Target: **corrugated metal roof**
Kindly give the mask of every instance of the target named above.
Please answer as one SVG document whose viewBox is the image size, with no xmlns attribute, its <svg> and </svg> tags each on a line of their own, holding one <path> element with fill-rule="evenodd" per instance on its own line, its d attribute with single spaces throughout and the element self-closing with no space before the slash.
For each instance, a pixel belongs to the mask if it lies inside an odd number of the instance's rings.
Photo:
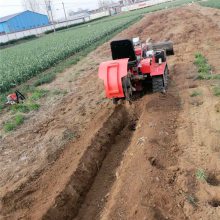
<svg viewBox="0 0 220 220">
<path fill-rule="evenodd" d="M 10 15 L 0 18 L 0 23 L 5 22 L 14 17 L 24 12 L 19 12 L 21 13 L 18 13 Z"/>
<path fill-rule="evenodd" d="M 23 11 L 18 13 L 13 14 L 0 18 L 0 23 L 5 22 L 18 15 L 23 14 L 23 13 L 28 11 L 33 13 L 42 15 L 46 16 L 46 15 L 36 12 L 28 10 L 25 10 L 27 11 Z"/>
</svg>

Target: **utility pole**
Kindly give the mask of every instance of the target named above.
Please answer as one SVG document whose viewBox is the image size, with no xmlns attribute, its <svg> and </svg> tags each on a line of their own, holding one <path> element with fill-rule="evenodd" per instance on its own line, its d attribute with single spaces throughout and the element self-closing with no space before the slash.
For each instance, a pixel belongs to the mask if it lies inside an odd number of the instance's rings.
<svg viewBox="0 0 220 220">
<path fill-rule="evenodd" d="M 53 15 L 51 7 L 51 1 L 47 2 L 49 3 L 48 7 L 48 11 L 52 12 L 51 13 L 52 23 L 54 31 L 55 34 L 56 31 L 54 22 Z"/>
<path fill-rule="evenodd" d="M 68 22 L 65 8 L 64 3 L 63 1 L 62 3 L 65 16 L 66 24 L 68 29 L 69 24 L 68 26 Z"/>
<path fill-rule="evenodd" d="M 48 5 L 46 1 L 47 0 L 44 0 L 45 5 L 48 17 L 49 21 L 50 19 L 50 15 L 48 9 Z"/>
</svg>

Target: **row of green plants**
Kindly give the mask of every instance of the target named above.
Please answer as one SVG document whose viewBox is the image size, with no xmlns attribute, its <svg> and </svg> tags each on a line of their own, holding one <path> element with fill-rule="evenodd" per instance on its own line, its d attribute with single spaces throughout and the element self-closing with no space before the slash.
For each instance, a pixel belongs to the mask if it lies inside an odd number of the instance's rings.
<svg viewBox="0 0 220 220">
<path fill-rule="evenodd" d="M 219 8 L 220 10 L 220 1 L 218 0 L 206 0 L 208 1 L 204 1 L 200 2 L 201 5 L 206 7 Z"/>
<path fill-rule="evenodd" d="M 220 1 L 218 0 L 206 0 L 208 1 L 204 1 L 200 2 L 200 5 L 207 7 L 215 8 L 219 8 L 220 10 Z M 204 74 L 200 74 L 200 78 L 203 79 L 220 79 L 220 75 L 219 74 L 217 75 Z M 216 85 L 213 89 L 213 94 L 216 96 L 220 96 L 220 85 Z"/>
<path fill-rule="evenodd" d="M 212 72 L 212 68 L 208 62 L 206 58 L 202 53 L 198 52 L 195 55 L 195 59 L 194 63 L 197 67 L 198 72 L 198 76 L 195 78 L 202 80 L 219 80 L 220 78 L 220 74 L 213 74 Z M 215 85 L 215 87 L 213 89 L 213 94 L 216 96 L 220 96 L 220 83 L 219 85 Z M 197 96 L 202 94 L 201 93 L 197 91 L 195 91 L 191 94 L 191 97 Z"/>
<path fill-rule="evenodd" d="M 104 23 L 98 23 L 91 25 L 85 26 L 79 30 L 77 29 L 71 29 L 67 31 L 49 35 L 39 39 L 2 50 L 0 58 L 0 92 L 4 92 L 15 86 L 20 84 L 24 82 L 43 71 L 56 64 L 60 61 L 83 50 L 105 37 L 116 31 L 122 27 L 127 25 L 139 19 L 139 16 L 132 16 L 121 19 L 118 19 L 113 21 L 109 21 Z"/>
<path fill-rule="evenodd" d="M 212 78 L 211 71 L 211 67 L 208 62 L 204 55 L 198 52 L 198 53 L 195 54 L 195 59 L 194 63 L 197 67 L 198 71 L 198 79 L 210 79 Z"/>
<path fill-rule="evenodd" d="M 3 43 L 0 43 L 0 47 L 9 46 L 19 43 L 23 42 L 24 41 L 36 39 L 38 37 L 35 35 L 29 35 L 31 36 L 27 36 L 20 39 L 15 40 L 11 40 L 7 42 Z"/>
<path fill-rule="evenodd" d="M 218 74 L 212 74 L 212 69 L 205 56 L 199 52 L 195 54 L 195 59 L 194 63 L 197 67 L 198 71 L 198 77 L 196 78 L 201 79 L 207 79 L 205 80 L 214 79 L 220 79 L 220 75 Z"/>
</svg>

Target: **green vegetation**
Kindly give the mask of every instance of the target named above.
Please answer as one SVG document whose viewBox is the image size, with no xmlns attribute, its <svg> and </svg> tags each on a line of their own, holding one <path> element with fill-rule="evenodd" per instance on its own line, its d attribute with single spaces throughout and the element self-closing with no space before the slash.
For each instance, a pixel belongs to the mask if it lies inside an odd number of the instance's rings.
<svg viewBox="0 0 220 220">
<path fill-rule="evenodd" d="M 7 48 L 1 51 L 0 62 L 0 93 L 7 91 L 11 88 L 16 86 L 39 74 L 45 70 L 55 65 L 61 61 L 75 54 L 77 58 L 75 62 L 79 59 L 78 53 L 85 50 L 90 51 L 86 48 L 92 48 L 93 44 L 98 45 L 109 37 L 126 28 L 141 18 L 143 14 L 147 13 L 172 7 L 176 7 L 186 3 L 192 2 L 192 0 L 175 0 L 177 1 L 165 3 L 150 7 L 126 13 L 116 16 L 104 18 L 103 19 L 81 25 L 75 27 L 42 37 L 38 39 L 9 48 Z M 55 74 L 50 74 L 38 79 L 35 84 L 36 86 L 51 82 L 55 78 Z M 200 0 L 194 0 L 195 2 Z"/>
<path fill-rule="evenodd" d="M 214 79 L 220 79 L 220 74 L 217 74 L 212 77 Z"/>
<path fill-rule="evenodd" d="M 220 10 L 220 1 L 218 0 L 209 0 L 207 1 L 201 2 L 199 3 L 203 6 L 215 8 L 219 8 Z"/>
<path fill-rule="evenodd" d="M 193 91 L 190 96 L 193 97 L 200 96 L 202 93 L 199 91 Z"/>
<path fill-rule="evenodd" d="M 195 55 L 195 59 L 194 64 L 197 66 L 199 75 L 198 74 L 198 79 L 212 79 L 211 71 L 211 67 L 208 63 L 205 57 L 200 53 L 196 53 Z"/>
<path fill-rule="evenodd" d="M 29 98 L 31 101 L 36 101 L 43 97 L 45 97 L 49 91 L 48 90 L 44 90 L 42 89 L 40 90 L 34 90 L 33 92 Z"/>
<path fill-rule="evenodd" d="M 216 79 L 220 79 L 220 74 L 211 74 L 211 69 L 212 69 L 210 65 L 208 63 L 206 58 L 199 52 L 198 51 L 195 55 L 195 59 L 194 64 L 197 66 L 198 70 L 198 74 L 199 72 L 197 79 L 206 80 Z"/>
<path fill-rule="evenodd" d="M 81 58 L 85 56 L 90 52 L 97 48 L 100 45 L 113 37 L 114 35 L 122 30 L 128 26 L 130 26 L 128 25 L 124 27 L 123 27 L 116 32 L 114 32 L 111 34 L 110 34 L 101 40 L 94 43 L 89 46 L 75 55 L 68 58 L 64 61 L 51 68 L 47 71 L 43 72 L 44 73 L 39 74 L 36 80 L 33 84 L 35 87 L 52 82 L 56 77 L 57 74 L 63 72 L 64 70 L 72 65 L 74 65 L 78 62 L 79 62 Z M 78 75 L 80 74 L 75 74 Z"/>
<path fill-rule="evenodd" d="M 56 89 L 54 90 L 53 90 L 51 94 L 54 95 L 63 95 L 67 94 L 67 91 L 66 90 L 62 90 Z"/>
<path fill-rule="evenodd" d="M 38 37 L 35 35 L 29 35 L 31 36 L 27 36 L 16 40 L 11 40 L 5 43 L 0 43 L 0 47 L 4 47 L 13 45 L 19 43 L 29 40 L 35 39 Z"/>
<path fill-rule="evenodd" d="M 40 78 L 34 82 L 34 86 L 39 86 L 45 84 L 47 84 L 53 81 L 56 77 L 55 73 L 51 72 L 45 75 L 41 78 Z"/>
<path fill-rule="evenodd" d="M 205 181 L 206 183 L 207 179 L 207 176 L 204 170 L 202 169 L 198 169 L 196 172 L 196 178 L 201 181 Z"/>
<path fill-rule="evenodd" d="M 220 86 L 215 86 L 213 90 L 214 95 L 216 96 L 220 96 Z"/>
<path fill-rule="evenodd" d="M 4 123 L 3 126 L 3 130 L 6 132 L 12 131 L 16 129 L 19 125 L 23 124 L 25 117 L 26 114 L 32 111 L 36 111 L 39 110 L 40 106 L 38 102 L 39 100 L 49 94 L 56 95 L 61 95 L 66 94 L 66 91 L 60 90 L 51 90 L 50 94 L 48 90 L 38 89 L 32 86 L 23 86 L 22 90 L 21 91 L 26 97 L 25 102 L 7 106 L 8 107 L 4 106 L 5 107 L 10 111 L 12 115 L 11 119 Z M 0 96 L 0 98 L 2 97 L 4 96 Z"/>
<path fill-rule="evenodd" d="M 0 94 L 0 113 L 3 108 L 4 108 L 5 98 L 4 94 Z"/>
<path fill-rule="evenodd" d="M 72 131 L 68 129 L 64 131 L 63 136 L 63 140 L 68 140 L 69 141 L 75 138 L 75 135 L 73 131 L 72 133 Z"/>
<path fill-rule="evenodd" d="M 91 24 L 80 28 L 74 28 L 51 35 L 46 36 L 39 39 L 9 48 L 7 48 L 1 51 L 0 62 L 0 92 L 8 91 L 6 90 L 17 85 L 36 75 L 50 67 L 56 64 L 60 61 L 85 49 L 92 44 L 100 40 L 106 36 L 131 23 L 140 19 L 140 16 L 132 16 L 105 22 L 99 22 L 92 25 Z"/>
<path fill-rule="evenodd" d="M 0 103 L 0 112 L 3 108 L 4 110 L 4 106 L 3 103 Z"/>
<path fill-rule="evenodd" d="M 188 195 L 187 197 L 187 201 L 193 206 L 197 206 L 198 200 L 195 196 L 191 195 Z"/>
<path fill-rule="evenodd" d="M 26 98 L 26 100 L 22 103 L 17 104 L 13 105 L 8 105 L 10 106 L 5 105 L 6 101 L 7 101 L 6 98 L 7 94 L 1 94 L 0 97 L 0 113 L 5 107 L 13 113 L 21 112 L 22 113 L 28 113 L 31 111 L 36 111 L 40 108 L 40 104 L 36 102 L 43 97 L 45 97 L 49 92 L 48 90 L 38 89 L 34 88 L 36 87 L 27 86 L 23 86 L 20 90 L 22 94 L 24 94 Z"/>
<path fill-rule="evenodd" d="M 22 115 L 19 114 L 17 115 L 10 120 L 5 123 L 3 127 L 3 128 L 5 132 L 9 132 L 16 129 L 18 126 L 24 123 L 25 117 Z"/>
<path fill-rule="evenodd" d="M 11 108 L 12 112 L 16 112 L 27 113 L 31 111 L 37 111 L 40 107 L 40 105 L 36 103 L 18 103 L 20 104 L 12 105 Z"/>
<path fill-rule="evenodd" d="M 11 112 L 14 115 L 11 119 L 4 123 L 3 128 L 4 131 L 7 132 L 15 130 L 19 125 L 23 124 L 23 123 L 25 119 L 25 114 L 26 114 L 32 111 L 36 111 L 39 110 L 40 106 L 36 101 L 41 98 L 47 95 L 48 91 L 46 90 L 36 90 L 35 88 L 26 86 L 28 87 L 24 87 L 22 93 L 26 95 L 27 98 L 26 99 L 24 103 L 20 103 L 12 105 L 10 105 L 7 107 Z M 29 94 L 31 91 L 31 94 L 28 98 L 27 96 L 28 92 Z M 23 113 L 22 115 L 19 113 Z"/>
</svg>

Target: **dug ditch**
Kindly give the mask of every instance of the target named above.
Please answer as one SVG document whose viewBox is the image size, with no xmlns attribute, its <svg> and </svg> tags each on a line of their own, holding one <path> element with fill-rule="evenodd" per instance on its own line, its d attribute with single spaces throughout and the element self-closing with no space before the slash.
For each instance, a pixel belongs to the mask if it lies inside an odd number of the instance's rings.
<svg viewBox="0 0 220 220">
<path fill-rule="evenodd" d="M 90 144 L 81 159 L 77 169 L 74 171 L 64 189 L 57 197 L 53 205 L 44 216 L 43 219 L 71 219 L 77 215 L 80 209 L 79 216 L 83 215 L 86 209 L 90 206 L 90 218 L 94 220 L 99 211 L 97 205 L 101 209 L 104 205 L 103 197 L 107 195 L 116 176 L 115 175 L 116 168 L 119 166 L 123 156 L 123 153 L 129 145 L 133 133 L 135 129 L 135 124 L 139 117 L 139 106 L 135 105 L 130 109 L 125 106 L 127 105 L 120 105 L 115 108 L 115 110 L 106 121 L 101 128 L 92 139 Z"/>
</svg>

